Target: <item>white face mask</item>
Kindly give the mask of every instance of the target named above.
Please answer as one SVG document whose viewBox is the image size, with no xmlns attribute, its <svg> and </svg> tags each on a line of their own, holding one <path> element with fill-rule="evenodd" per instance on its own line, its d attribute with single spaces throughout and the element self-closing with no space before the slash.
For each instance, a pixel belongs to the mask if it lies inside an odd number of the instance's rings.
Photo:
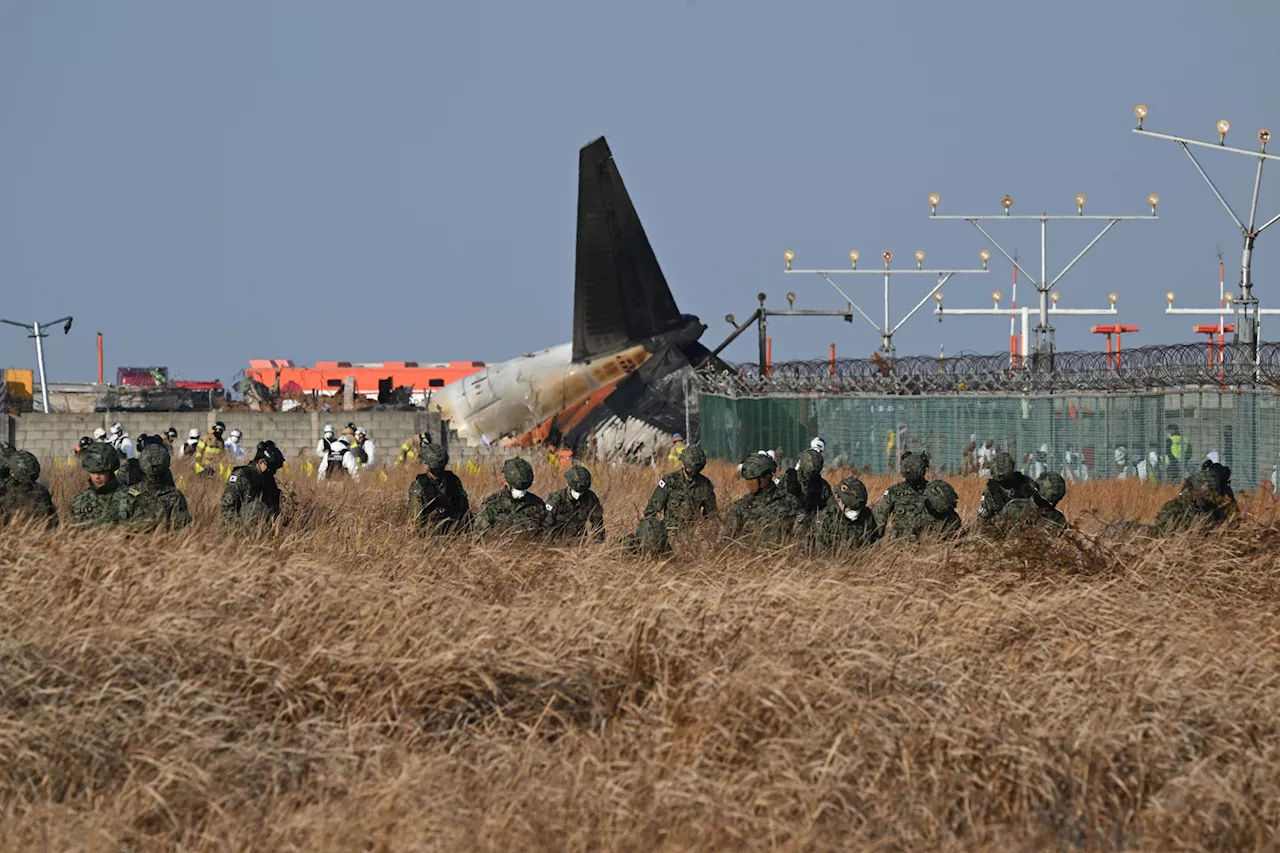
<svg viewBox="0 0 1280 853">
<path fill-rule="evenodd" d="M 524 490 L 516 489 L 511 489 L 511 494 L 514 499 L 520 499 L 524 497 L 528 493 Z"/>
<path fill-rule="evenodd" d="M 846 509 L 843 514 L 850 520 L 857 520 L 857 519 L 861 511 L 857 510 Z"/>
<path fill-rule="evenodd" d="M 583 493 L 570 489 L 570 494 L 573 500 L 576 501 L 580 499 Z"/>
</svg>

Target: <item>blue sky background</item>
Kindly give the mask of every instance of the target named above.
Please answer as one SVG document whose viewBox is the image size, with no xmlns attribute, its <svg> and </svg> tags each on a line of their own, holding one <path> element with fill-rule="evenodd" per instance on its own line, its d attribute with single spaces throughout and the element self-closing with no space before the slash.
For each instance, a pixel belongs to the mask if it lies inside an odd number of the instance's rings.
<svg viewBox="0 0 1280 853">
<path fill-rule="evenodd" d="M 4 317 L 27 321 L 75 313 L 75 329 L 48 345 L 50 381 L 92 378 L 95 330 L 106 333 L 107 364 L 164 364 L 186 378 L 230 377 L 252 357 L 361 360 L 505 359 L 570 337 L 577 147 L 606 134 L 680 306 L 710 323 L 709 345 L 725 334 L 724 313 L 748 314 L 762 289 L 779 308 L 794 289 L 802 307 L 840 307 L 825 282 L 782 275 L 782 250 L 795 249 L 799 266 L 843 266 L 852 247 L 871 260 L 888 247 L 903 261 L 924 247 L 929 265 L 975 267 L 982 238 L 964 222 L 928 222 L 927 193 L 941 192 L 943 213 L 995 212 L 1006 191 L 1020 213 L 1071 212 L 1074 193 L 1088 193 L 1090 213 L 1145 213 L 1148 192 L 1162 194 L 1159 223 L 1121 223 L 1061 284 L 1063 307 L 1104 306 L 1107 291 L 1120 291 L 1121 320 L 1143 327 L 1126 345 L 1191 339 L 1192 318 L 1163 316 L 1163 293 L 1172 287 L 1187 307 L 1216 298 L 1217 245 L 1226 253 L 1228 283 L 1239 278 L 1240 235 L 1176 145 L 1133 136 L 1132 106 L 1149 105 L 1148 128 L 1212 139 L 1217 118 L 1233 122 L 1228 142 L 1250 148 L 1263 125 L 1280 132 L 1275 44 L 1280 8 L 1275 2 L 850 3 L 659 0 L 630 3 L 229 2 L 3 0 L 0 5 L 0 259 Z M 1007 343 L 1007 320 L 945 321 L 920 313 L 897 336 L 899 352 L 1000 351 Z M 869 355 L 879 340 L 863 322 L 779 321 L 773 324 L 775 359 L 822 357 L 833 341 L 841 355 Z M 1208 151 L 1201 160 L 1244 217 L 1255 161 Z M 1009 291 L 1010 266 L 1001 260 L 986 279 L 950 283 L 946 305 L 986 306 L 993 288 Z M 1270 307 L 1280 258 L 1280 226 L 1260 238 L 1254 273 L 1259 297 Z M 1092 224 L 1067 223 L 1050 229 L 1049 267 L 1060 270 L 1093 235 Z M 996 237 L 1038 266 L 1037 224 L 997 223 Z M 17 329 L 0 330 L 0 365 L 31 366 L 33 350 Z M 1084 320 L 1059 322 L 1060 347 L 1100 347 Z M 1280 212 L 1280 163 L 1264 176 L 1261 221 Z M 879 279 L 843 280 L 865 296 L 863 309 L 880 316 Z M 926 292 L 925 281 L 896 285 L 895 316 Z M 751 359 L 753 342 L 742 340 L 727 354 Z"/>
</svg>

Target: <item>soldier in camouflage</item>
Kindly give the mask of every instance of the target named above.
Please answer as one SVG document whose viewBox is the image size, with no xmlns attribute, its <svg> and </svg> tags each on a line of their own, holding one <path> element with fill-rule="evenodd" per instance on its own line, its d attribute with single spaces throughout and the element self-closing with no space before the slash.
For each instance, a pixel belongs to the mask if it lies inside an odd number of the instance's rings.
<svg viewBox="0 0 1280 853">
<path fill-rule="evenodd" d="M 874 543 L 878 537 L 878 530 L 872 514 L 867 508 L 868 497 L 866 487 L 858 477 L 847 477 L 838 484 L 829 502 L 818 514 L 816 528 L 816 543 L 821 551 L 844 553 Z"/>
<path fill-rule="evenodd" d="M 1218 477 L 1210 471 L 1201 470 L 1186 479 L 1179 495 L 1166 503 L 1158 513 L 1155 524 L 1156 535 L 1167 535 L 1181 531 L 1196 529 L 1206 531 L 1224 523 L 1230 517 L 1229 502 L 1220 494 Z"/>
<path fill-rule="evenodd" d="M 605 536 L 603 506 L 597 495 L 591 489 L 591 473 L 584 467 L 575 464 L 565 472 L 567 488 L 555 491 L 548 497 L 545 508 L 546 512 L 543 527 L 551 539 L 581 539 L 588 537 L 598 542 L 604 542 Z"/>
<path fill-rule="evenodd" d="M 81 465 L 89 476 L 90 486 L 75 496 L 70 507 L 70 519 L 72 524 L 90 526 L 112 526 L 120 522 L 117 510 L 117 496 L 120 486 L 114 475 L 120 466 L 120 455 L 112 445 L 104 442 L 95 442 L 81 452 Z"/>
<path fill-rule="evenodd" d="M 14 447 L 6 442 L 0 442 L 0 497 L 2 497 L 7 487 L 9 478 L 9 461 L 11 457 L 16 451 Z"/>
<path fill-rule="evenodd" d="M 485 498 L 475 521 L 475 529 L 483 535 L 499 533 L 529 537 L 536 535 L 541 531 L 545 513 L 545 503 L 537 496 L 528 491 L 534 480 L 534 474 L 530 463 L 520 457 L 506 460 L 502 469 L 507 488 Z"/>
<path fill-rule="evenodd" d="M 172 483 L 169 452 L 163 444 L 148 444 L 137 457 L 142 477 L 141 483 L 122 488 L 118 494 L 117 511 L 121 520 L 131 526 L 144 531 L 165 530 L 182 530 L 193 522 L 184 495 Z"/>
<path fill-rule="evenodd" d="M 999 452 L 990 465 L 990 476 L 981 496 L 977 512 L 977 530 L 998 536 L 1006 534 L 1010 528 L 1027 526 L 1037 516 L 1038 506 L 1036 500 L 1038 493 L 1034 481 L 1026 475 L 1016 470 L 1015 462 L 1008 452 Z"/>
<path fill-rule="evenodd" d="M 8 475 L 3 493 L 0 497 L 0 523 L 7 524 L 22 518 L 43 519 L 49 528 L 57 525 L 57 512 L 48 489 L 37 482 L 40 472 L 39 460 L 32 454 L 25 451 L 18 451 L 7 457 Z"/>
<path fill-rule="evenodd" d="M 928 483 L 924 492 L 924 501 L 927 517 L 920 532 L 921 536 L 946 539 L 958 538 L 963 535 L 962 522 L 956 510 L 958 503 L 958 496 L 953 487 L 941 480 L 935 480 Z"/>
<path fill-rule="evenodd" d="M 707 462 L 706 454 L 699 445 L 689 445 L 680 456 L 681 469 L 667 474 L 660 478 L 644 510 L 643 518 L 656 518 L 660 513 L 670 532 L 676 532 L 681 525 L 716 515 L 717 507 L 714 485 L 701 473 Z"/>
<path fill-rule="evenodd" d="M 1215 452 L 1210 459 L 1206 459 L 1202 464 L 1201 469 L 1213 475 L 1217 482 L 1218 493 L 1225 501 L 1224 507 L 1228 518 L 1236 516 L 1240 511 L 1231 484 L 1231 469 L 1217 461 Z"/>
<path fill-rule="evenodd" d="M 878 537 L 883 538 L 887 535 L 894 537 L 918 537 L 930 523 L 931 517 L 925 505 L 926 474 L 929 468 L 929 459 L 927 453 L 909 451 L 900 456 L 900 469 L 904 480 L 888 488 L 873 508 L 872 513 L 876 523 Z"/>
<path fill-rule="evenodd" d="M 656 517 L 650 517 L 641 519 L 634 532 L 623 538 L 623 547 L 632 554 L 641 554 L 651 556 L 662 556 L 672 553 L 668 531 L 665 521 Z"/>
<path fill-rule="evenodd" d="M 743 461 L 740 473 L 748 487 L 748 494 L 734 502 L 726 518 L 725 532 L 728 537 L 736 539 L 745 536 L 757 537 L 765 542 L 780 543 L 790 538 L 801 516 L 801 509 L 795 498 L 775 482 L 776 463 L 767 455 L 755 454 Z"/>
<path fill-rule="evenodd" d="M 234 468 L 231 473 L 222 493 L 221 503 L 223 520 L 225 525 L 243 525 L 251 527 L 275 522 L 281 515 L 281 491 L 274 475 L 285 465 L 284 455 L 271 440 L 258 443 L 255 456 L 251 464 Z"/>
<path fill-rule="evenodd" d="M 822 453 L 812 447 L 802 452 L 796 467 L 787 470 L 784 481 L 786 490 L 795 498 L 801 509 L 800 527 L 809 528 L 823 509 L 829 504 L 832 498 L 832 490 L 828 482 L 821 476 L 824 464 Z"/>
<path fill-rule="evenodd" d="M 1037 522 L 1052 529 L 1065 530 L 1069 526 L 1065 515 L 1057 509 L 1057 505 L 1066 495 L 1066 482 L 1062 475 L 1056 472 L 1045 472 L 1036 483 L 1037 489 Z"/>
<path fill-rule="evenodd" d="M 409 490 L 409 502 L 410 516 L 417 528 L 429 533 L 459 532 L 465 528 L 470 511 L 469 498 L 465 489 L 456 474 L 447 470 L 449 458 L 446 450 L 439 445 L 428 443 L 421 446 L 420 457 L 427 470 L 416 477 Z"/>
</svg>

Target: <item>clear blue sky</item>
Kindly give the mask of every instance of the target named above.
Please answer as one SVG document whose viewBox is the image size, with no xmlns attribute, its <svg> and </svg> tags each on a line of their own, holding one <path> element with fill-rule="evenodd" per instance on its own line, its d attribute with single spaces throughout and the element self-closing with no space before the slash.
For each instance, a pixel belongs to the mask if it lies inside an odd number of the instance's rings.
<svg viewBox="0 0 1280 853">
<path fill-rule="evenodd" d="M 47 347 L 51 381 L 92 378 L 95 330 L 107 334 L 107 364 L 165 364 L 187 378 L 229 377 L 252 357 L 366 360 L 504 359 L 570 337 L 577 147 L 606 134 L 680 306 L 709 322 L 708 344 L 722 338 L 725 313 L 749 314 L 761 289 L 780 307 L 788 289 L 801 293 L 800 307 L 839 307 L 825 282 L 782 276 L 782 250 L 795 249 L 801 266 L 842 266 L 851 247 L 872 261 L 886 247 L 903 259 L 924 247 L 930 265 L 975 266 L 981 238 L 967 223 L 928 222 L 927 193 L 942 193 L 944 213 L 998 212 L 1001 194 L 1013 194 L 1017 213 L 1072 212 L 1075 192 L 1089 194 L 1088 213 L 1143 213 L 1148 192 L 1161 193 L 1160 223 L 1120 224 L 1062 283 L 1063 307 L 1103 306 L 1108 290 L 1121 292 L 1121 320 L 1143 327 L 1130 344 L 1190 339 L 1191 318 L 1163 316 L 1163 293 L 1172 287 L 1186 307 L 1216 298 L 1217 244 L 1227 253 L 1228 282 L 1238 278 L 1241 237 L 1176 146 L 1131 135 L 1133 104 L 1149 104 L 1148 128 L 1212 139 L 1217 118 L 1233 122 L 1229 141 L 1248 148 L 1263 125 L 1280 132 L 1275 44 L 1280 13 L 1278 2 L 743 3 L 724 0 L 650 0 L 632 3 L 230 2 L 0 1 L 0 265 L 4 317 L 35 321 L 75 313 L 76 327 Z M 921 313 L 898 334 L 900 352 L 998 351 L 1006 345 L 1006 321 L 937 321 Z M 865 323 L 775 322 L 775 358 L 821 357 L 833 341 L 841 354 L 868 355 L 879 343 Z M 1254 162 L 1210 151 L 1202 159 L 1237 208 L 1247 208 Z M 1263 303 L 1279 307 L 1280 225 L 1260 239 L 1254 274 Z M 993 262 L 990 276 L 947 286 L 947 305 L 985 306 L 995 286 L 1008 293 L 1009 264 Z M 1049 267 L 1063 267 L 1092 236 L 1091 225 L 1069 223 L 1050 231 Z M 998 237 L 1037 265 L 1037 225 L 997 222 Z M 0 365 L 31 366 L 31 342 L 0 327 Z M 1060 347 L 1100 347 L 1080 320 L 1059 322 Z M 1262 216 L 1280 213 L 1280 163 L 1264 179 Z M 880 310 L 878 279 L 845 279 L 874 317 Z M 905 282 L 896 306 L 914 304 L 925 284 Z M 750 359 L 753 343 L 742 341 L 728 355 Z"/>
</svg>

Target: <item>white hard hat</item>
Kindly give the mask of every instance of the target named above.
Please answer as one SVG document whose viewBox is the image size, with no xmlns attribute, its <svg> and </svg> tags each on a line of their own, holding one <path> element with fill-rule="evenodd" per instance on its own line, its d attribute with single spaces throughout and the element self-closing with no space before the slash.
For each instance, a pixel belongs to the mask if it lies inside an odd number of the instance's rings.
<svg viewBox="0 0 1280 853">
<path fill-rule="evenodd" d="M 239 429 L 234 429 L 230 431 L 230 436 L 234 439 L 238 439 L 242 438 L 243 434 Z"/>
<path fill-rule="evenodd" d="M 123 427 L 120 422 L 116 422 L 111 425 L 110 432 L 117 435 L 123 433 Z"/>
<path fill-rule="evenodd" d="M 100 440 L 106 437 L 107 431 L 103 428 L 99 427 L 94 430 L 93 436 L 95 440 Z"/>
<path fill-rule="evenodd" d="M 200 439 L 200 432 L 198 428 L 193 428 L 189 430 L 188 437 L 194 439 Z"/>
<path fill-rule="evenodd" d="M 1207 461 L 1215 464 L 1219 464 L 1220 460 L 1219 454 L 1217 450 L 1213 450 L 1208 453 L 1206 457 Z"/>
<path fill-rule="evenodd" d="M 323 430 L 326 433 L 331 433 L 335 432 L 334 426 L 331 424 L 325 424 Z"/>
<path fill-rule="evenodd" d="M 810 448 L 820 453 L 825 452 L 825 441 L 820 437 L 814 437 L 810 443 Z"/>
<path fill-rule="evenodd" d="M 364 427 L 357 427 L 355 431 L 355 435 L 359 436 L 363 436 L 367 435 L 366 431 Z"/>
</svg>

